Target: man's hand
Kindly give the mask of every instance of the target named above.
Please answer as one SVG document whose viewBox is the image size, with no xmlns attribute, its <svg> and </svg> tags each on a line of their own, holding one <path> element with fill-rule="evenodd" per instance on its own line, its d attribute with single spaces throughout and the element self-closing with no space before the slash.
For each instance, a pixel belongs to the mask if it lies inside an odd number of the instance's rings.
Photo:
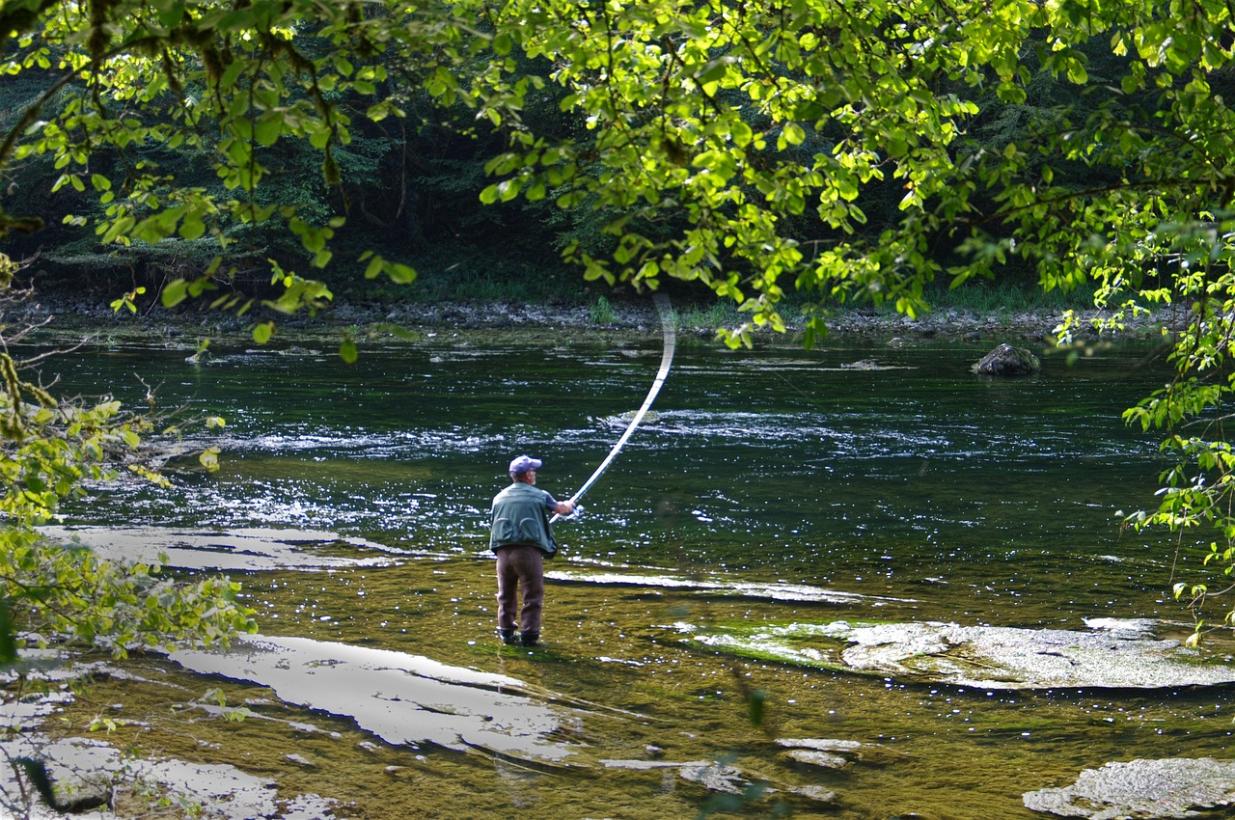
<svg viewBox="0 0 1235 820">
<path fill-rule="evenodd" d="M 573 501 L 567 500 L 568 501 L 558 502 L 554 511 L 559 515 L 564 516 L 570 516 L 575 510 L 575 505 Z"/>
</svg>

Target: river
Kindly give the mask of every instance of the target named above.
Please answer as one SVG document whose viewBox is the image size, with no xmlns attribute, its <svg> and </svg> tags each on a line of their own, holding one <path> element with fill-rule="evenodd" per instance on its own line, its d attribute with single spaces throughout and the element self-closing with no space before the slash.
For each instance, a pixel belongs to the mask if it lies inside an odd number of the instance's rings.
<svg viewBox="0 0 1235 820">
<path fill-rule="evenodd" d="M 368 345 L 354 367 L 313 346 L 253 350 L 221 347 L 203 364 L 188 364 L 184 352 L 128 347 L 81 352 L 60 362 L 66 388 L 90 393 L 107 384 L 130 404 L 156 386 L 159 407 L 223 416 L 221 470 L 209 475 L 188 458 L 169 464 L 170 491 L 133 481 L 96 489 L 65 509 L 65 524 L 112 530 L 117 550 L 163 547 L 190 532 L 210 532 L 215 543 L 281 542 L 287 559 L 264 562 L 260 548 L 219 563 L 240 579 L 264 635 L 315 639 L 290 650 L 312 670 L 327 665 L 337 645 L 412 655 L 517 681 L 486 683 L 484 691 L 517 693 L 523 700 L 495 704 L 496 723 L 541 715 L 553 725 L 453 744 L 398 724 L 399 699 L 381 688 L 352 698 L 386 704 L 381 714 L 295 690 L 296 679 L 271 689 L 190 673 L 219 671 L 200 659 L 174 664 L 154 656 L 129 662 L 148 683 L 100 681 L 75 709 L 79 719 L 115 699 L 135 724 L 117 727 L 115 738 L 149 754 L 228 763 L 275 778 L 287 793 L 312 792 L 337 800 L 338 816 L 510 815 L 647 817 L 692 816 L 719 798 L 667 762 L 717 761 L 775 789 L 733 810 L 862 817 L 1029 817 L 1021 793 L 1071 783 L 1081 769 L 1133 758 L 1222 755 L 1230 743 L 1232 699 L 1228 688 L 998 690 L 858 675 L 725 653 L 690 638 L 694 631 L 803 621 L 918 622 L 1081 630 L 1086 618 L 1157 618 L 1177 637 L 1188 633 L 1185 615 L 1168 596 L 1172 556 L 1169 536 L 1121 529 L 1120 512 L 1151 504 L 1161 461 L 1154 436 L 1124 427 L 1119 412 L 1169 376 L 1146 346 L 1101 347 L 1075 362 L 1047 355 L 1041 375 L 1011 382 L 978 378 L 967 369 L 991 345 L 930 338 L 899 347 L 880 340 L 834 338 L 813 352 L 779 345 L 732 353 L 706 341 L 683 345 L 652 415 L 585 501 L 582 517 L 556 526 L 564 554 L 551 565 L 542 649 L 503 648 L 493 639 L 493 565 L 487 554 L 487 501 L 505 484 L 504 465 L 519 452 L 544 459 L 539 486 L 568 497 L 605 455 L 649 385 L 661 356 L 658 339 L 602 335 L 560 343 L 547 331 L 482 335 L 437 331 L 411 343 Z M 791 760 L 776 739 L 827 738 L 859 741 L 865 754 L 835 771 Z M 257 713 L 240 723 L 220 720 L 194 700 L 210 685 Z M 790 790 L 809 786 L 836 792 L 829 806 Z M 394 654 L 369 657 L 372 669 L 397 665 Z M 447 701 L 434 714 L 467 712 Z M 204 541 L 185 552 L 220 552 Z"/>
</svg>

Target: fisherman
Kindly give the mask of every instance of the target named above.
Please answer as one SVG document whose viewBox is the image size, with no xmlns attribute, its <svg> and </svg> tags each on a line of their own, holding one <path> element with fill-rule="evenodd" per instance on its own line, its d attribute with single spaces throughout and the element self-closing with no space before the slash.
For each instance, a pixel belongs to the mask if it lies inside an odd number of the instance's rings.
<svg viewBox="0 0 1235 820">
<path fill-rule="evenodd" d="M 504 643 L 534 646 L 539 642 L 544 591 L 543 578 L 543 561 L 545 556 L 552 557 L 557 550 L 548 516 L 550 512 L 565 516 L 574 513 L 575 503 L 569 500 L 560 503 L 549 492 L 535 488 L 536 476 L 544 462 L 522 454 L 511 461 L 508 472 L 513 483 L 492 499 L 490 548 L 496 553 L 498 593 L 497 634 Z M 523 600 L 516 625 L 517 591 L 521 585 Z"/>
</svg>

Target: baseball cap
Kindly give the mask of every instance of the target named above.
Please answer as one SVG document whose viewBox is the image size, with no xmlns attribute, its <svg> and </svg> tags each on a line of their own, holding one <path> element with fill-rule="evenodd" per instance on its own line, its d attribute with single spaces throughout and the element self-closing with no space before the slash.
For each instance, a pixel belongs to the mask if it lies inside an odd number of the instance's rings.
<svg viewBox="0 0 1235 820">
<path fill-rule="evenodd" d="M 520 455 L 511 461 L 508 472 L 512 475 L 518 475 L 529 471 L 538 470 L 542 467 L 543 461 L 524 455 Z"/>
</svg>

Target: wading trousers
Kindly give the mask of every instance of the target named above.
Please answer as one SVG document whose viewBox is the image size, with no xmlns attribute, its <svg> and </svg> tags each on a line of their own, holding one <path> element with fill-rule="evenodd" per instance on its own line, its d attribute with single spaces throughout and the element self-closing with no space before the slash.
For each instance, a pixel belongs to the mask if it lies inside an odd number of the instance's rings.
<svg viewBox="0 0 1235 820">
<path fill-rule="evenodd" d="M 537 547 L 524 545 L 505 546 L 497 550 L 496 568 L 498 587 L 498 628 L 504 630 L 519 628 L 519 632 L 539 634 L 544 593 L 543 574 L 543 554 Z M 522 586 L 522 609 L 517 609 L 517 593 Z M 516 611 L 519 617 L 516 623 Z"/>
</svg>

